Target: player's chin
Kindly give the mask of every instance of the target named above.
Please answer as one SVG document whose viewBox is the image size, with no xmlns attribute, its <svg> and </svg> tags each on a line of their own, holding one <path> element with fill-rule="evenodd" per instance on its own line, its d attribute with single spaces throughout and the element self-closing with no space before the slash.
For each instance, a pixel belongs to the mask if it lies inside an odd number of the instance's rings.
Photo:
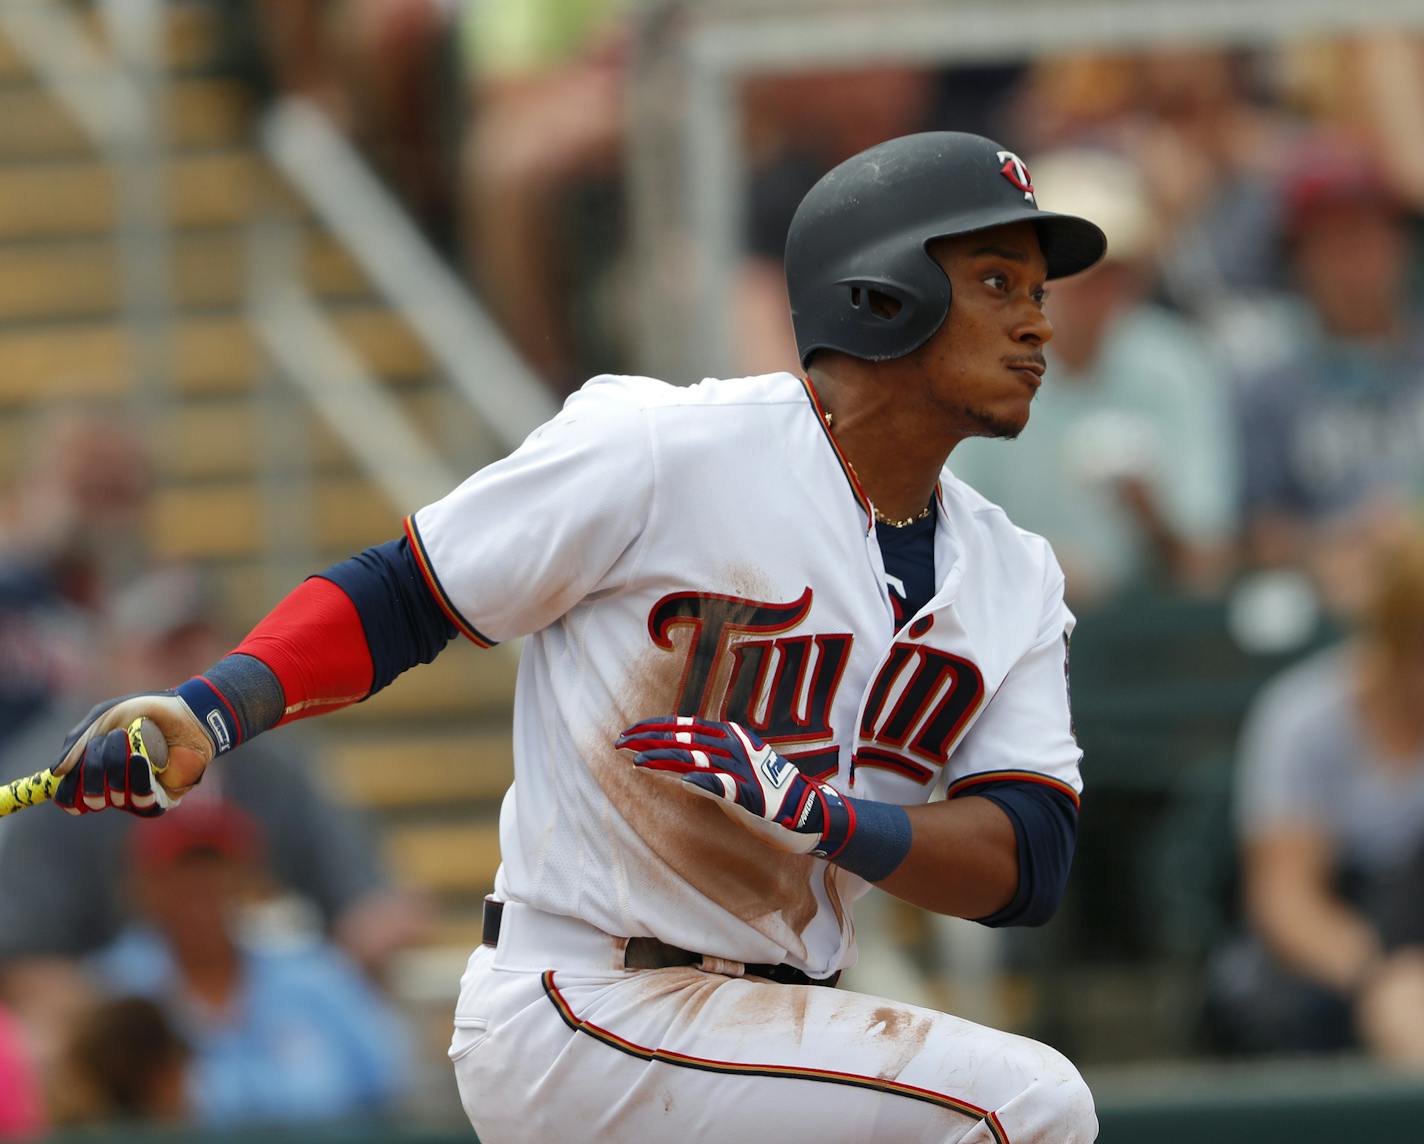
<svg viewBox="0 0 1424 1144">
<path fill-rule="evenodd" d="M 969 435 L 990 438 L 1015 439 L 1028 424 L 1031 398 L 1021 398 L 971 407 L 965 410 L 970 430 Z"/>
</svg>

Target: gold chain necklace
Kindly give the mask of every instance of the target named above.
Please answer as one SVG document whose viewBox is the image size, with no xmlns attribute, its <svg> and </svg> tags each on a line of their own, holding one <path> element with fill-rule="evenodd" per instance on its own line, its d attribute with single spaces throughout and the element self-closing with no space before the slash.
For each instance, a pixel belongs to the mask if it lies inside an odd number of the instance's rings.
<svg viewBox="0 0 1424 1144">
<path fill-rule="evenodd" d="M 874 517 L 877 522 L 897 529 L 906 527 L 929 516 L 931 510 L 928 504 L 917 513 L 909 517 L 898 520 L 889 518 L 872 504 L 872 509 Z"/>
<path fill-rule="evenodd" d="M 884 514 L 872 502 L 871 506 L 874 520 L 879 523 L 895 528 L 904 528 L 920 520 L 926 519 L 930 515 L 931 507 L 928 503 L 917 513 L 906 518 L 897 520 L 890 518 Z M 833 419 L 832 413 L 828 411 L 824 413 L 824 421 L 828 430 L 832 427 Z M 846 464 L 859 482 L 859 477 L 849 459 L 845 458 Z"/>
</svg>

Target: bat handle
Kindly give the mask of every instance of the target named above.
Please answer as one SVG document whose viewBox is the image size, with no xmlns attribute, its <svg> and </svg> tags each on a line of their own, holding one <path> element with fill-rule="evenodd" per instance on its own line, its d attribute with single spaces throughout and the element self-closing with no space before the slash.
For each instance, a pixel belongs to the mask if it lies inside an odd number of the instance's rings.
<svg viewBox="0 0 1424 1144">
<path fill-rule="evenodd" d="M 53 798 L 61 778 L 50 768 L 26 777 L 17 779 L 0 786 L 0 818 Z"/>
</svg>

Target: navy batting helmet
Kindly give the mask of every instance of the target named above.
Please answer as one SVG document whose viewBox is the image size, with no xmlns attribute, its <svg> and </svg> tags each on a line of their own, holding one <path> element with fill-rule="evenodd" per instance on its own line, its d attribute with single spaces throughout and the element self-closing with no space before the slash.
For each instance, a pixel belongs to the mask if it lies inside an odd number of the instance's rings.
<svg viewBox="0 0 1424 1144">
<path fill-rule="evenodd" d="M 943 270 L 925 249 L 932 240 L 1022 221 L 1035 222 L 1050 279 L 1074 274 L 1094 264 L 1107 248 L 1102 230 L 1084 219 L 1039 210 L 1029 172 L 1018 156 L 985 137 L 957 132 L 928 132 L 892 139 L 852 157 L 823 176 L 800 203 L 788 230 L 785 267 L 794 330 L 802 366 L 817 349 L 837 350 L 866 360 L 884 360 L 909 354 L 929 339 L 944 321 L 950 307 L 951 285 Z M 871 304 L 877 294 L 894 300 L 897 305 Z"/>
</svg>

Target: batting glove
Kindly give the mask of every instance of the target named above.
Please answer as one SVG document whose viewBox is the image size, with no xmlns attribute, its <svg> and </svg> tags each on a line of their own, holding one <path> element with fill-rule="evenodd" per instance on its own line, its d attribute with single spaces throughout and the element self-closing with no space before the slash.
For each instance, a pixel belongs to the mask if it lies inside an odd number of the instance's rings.
<svg viewBox="0 0 1424 1144">
<path fill-rule="evenodd" d="M 178 802 L 198 781 L 217 750 L 216 739 L 177 691 L 133 694 L 96 705 L 67 736 L 54 771 L 62 777 L 53 800 L 71 814 L 86 814 L 112 808 L 145 817 L 157 816 Z M 168 761 L 160 779 L 146 753 L 137 750 L 126 729 L 139 717 L 149 718 L 163 734 L 168 750 Z"/>
<path fill-rule="evenodd" d="M 640 722 L 625 730 L 614 746 L 635 752 L 633 761 L 637 766 L 678 776 L 696 793 L 715 800 L 738 823 L 780 849 L 832 859 L 844 849 L 855 827 L 855 810 L 829 783 L 810 779 L 756 735 L 735 723 L 709 721 L 686 716 L 664 716 Z"/>
</svg>

